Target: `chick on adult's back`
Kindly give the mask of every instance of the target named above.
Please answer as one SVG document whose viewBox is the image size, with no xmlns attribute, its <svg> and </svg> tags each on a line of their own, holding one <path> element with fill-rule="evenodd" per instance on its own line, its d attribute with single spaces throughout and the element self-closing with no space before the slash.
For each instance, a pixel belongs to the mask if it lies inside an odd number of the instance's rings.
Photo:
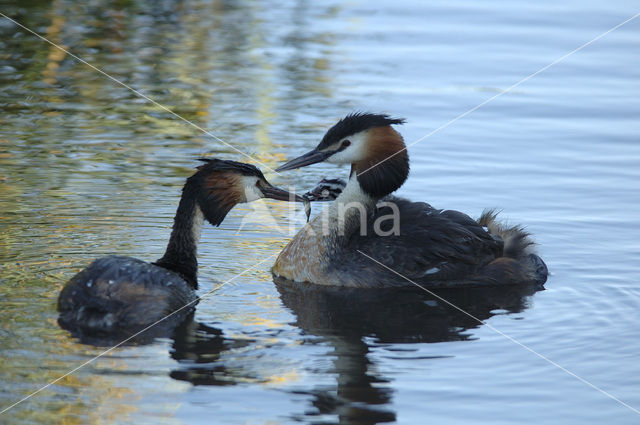
<svg viewBox="0 0 640 425">
<path fill-rule="evenodd" d="M 58 298 L 59 322 L 64 328 L 86 332 L 110 332 L 141 329 L 160 320 L 176 311 L 169 321 L 176 322 L 190 312 L 197 299 L 195 292 L 197 288 L 197 246 L 204 218 L 214 226 L 219 226 L 229 211 L 238 203 L 249 202 L 263 197 L 288 201 L 302 199 L 271 185 L 255 166 L 238 162 L 214 159 L 207 159 L 205 164 L 186 181 L 175 217 L 172 232 L 164 255 L 154 263 L 148 263 L 131 257 L 119 256 L 109 256 L 95 260 L 86 268 L 71 278 L 62 290 Z"/>
<path fill-rule="evenodd" d="M 293 169 L 323 161 L 351 165 L 349 180 L 340 192 L 334 187 L 327 193 L 338 193 L 334 202 L 296 235 L 280 254 L 272 270 L 274 275 L 298 282 L 312 282 L 317 284 L 360 287 L 379 287 L 410 286 L 415 283 L 431 287 L 473 285 L 492 285 L 526 283 L 544 284 L 548 273 L 543 261 L 532 250 L 533 240 L 518 226 L 506 226 L 497 221 L 495 213 L 488 211 L 477 221 L 458 211 L 437 209 L 424 202 L 413 202 L 390 195 L 405 182 L 409 172 L 409 159 L 402 136 L 391 126 L 405 122 L 385 115 L 356 113 L 349 115 L 330 128 L 315 149 L 279 167 L 278 171 Z"/>
</svg>

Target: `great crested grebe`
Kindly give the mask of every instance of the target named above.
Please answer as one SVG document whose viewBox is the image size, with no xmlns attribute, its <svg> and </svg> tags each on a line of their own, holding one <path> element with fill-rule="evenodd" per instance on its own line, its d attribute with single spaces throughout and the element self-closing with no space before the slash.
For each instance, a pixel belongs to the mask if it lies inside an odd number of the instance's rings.
<svg viewBox="0 0 640 425">
<path fill-rule="evenodd" d="M 275 276 L 299 282 L 355 287 L 385 287 L 414 285 L 409 280 L 428 287 L 441 287 L 527 283 L 541 285 L 547 280 L 547 268 L 542 259 L 532 252 L 533 241 L 520 226 L 506 226 L 498 222 L 494 211 L 485 211 L 478 221 L 458 211 L 436 209 L 425 203 L 413 202 L 389 195 L 403 184 L 409 174 L 409 160 L 403 138 L 391 125 L 401 124 L 405 121 L 380 114 L 355 113 L 347 116 L 329 129 L 315 149 L 279 167 L 276 171 L 290 170 L 324 161 L 339 164 L 351 164 L 351 170 L 348 182 L 332 204 L 294 236 L 278 257 L 272 271 Z M 326 194 L 337 193 L 334 180 Z"/>
<path fill-rule="evenodd" d="M 134 258 L 122 256 L 108 256 L 96 260 L 69 280 L 60 293 L 58 301 L 59 322 L 65 328 L 74 330 L 112 332 L 137 328 L 141 329 L 190 303 L 195 305 L 197 284 L 197 246 L 204 218 L 214 226 L 219 226 L 227 214 L 236 204 L 264 198 L 301 202 L 305 200 L 270 184 L 255 166 L 233 161 L 214 159 L 203 159 L 206 163 L 198 167 L 198 171 L 186 180 L 174 220 L 172 232 L 164 255 L 154 263 L 148 263 Z M 184 314 L 189 313 L 191 309 L 185 308 Z"/>
</svg>

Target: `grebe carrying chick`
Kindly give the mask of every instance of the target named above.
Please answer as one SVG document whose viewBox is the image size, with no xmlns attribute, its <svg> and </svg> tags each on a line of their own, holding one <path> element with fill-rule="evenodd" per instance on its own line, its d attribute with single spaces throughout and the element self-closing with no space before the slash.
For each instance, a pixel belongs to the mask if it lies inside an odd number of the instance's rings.
<svg viewBox="0 0 640 425">
<path fill-rule="evenodd" d="M 291 170 L 324 161 L 351 165 L 349 179 L 343 189 L 339 180 L 325 181 L 306 195 L 309 200 L 325 200 L 333 194 L 337 195 L 332 204 L 296 234 L 279 255 L 272 269 L 274 276 L 298 282 L 353 287 L 379 287 L 414 286 L 405 277 L 425 287 L 442 287 L 523 284 L 543 285 L 547 277 L 547 267 L 540 257 L 533 252 L 531 237 L 519 226 L 507 226 L 497 221 L 495 212 L 486 210 L 477 221 L 458 211 L 436 209 L 424 202 L 413 202 L 390 195 L 405 182 L 409 173 L 409 159 L 403 137 L 391 126 L 404 123 L 404 119 L 396 119 L 383 114 L 355 113 L 347 116 L 329 129 L 315 149 L 279 167 L 276 171 Z"/>
<path fill-rule="evenodd" d="M 149 263 L 130 257 L 112 255 L 96 260 L 69 280 L 60 293 L 58 301 L 59 321 L 63 328 L 88 332 L 118 332 L 124 330 L 140 329 L 161 319 L 188 304 L 194 304 L 176 316 L 182 317 L 191 312 L 197 298 L 195 292 L 197 288 L 197 245 L 204 219 L 214 226 L 219 226 L 227 214 L 236 204 L 264 198 L 303 202 L 303 198 L 271 185 L 259 169 L 252 165 L 233 161 L 214 159 L 201 159 L 207 163 L 198 167 L 198 171 L 186 180 L 174 220 L 172 232 L 164 255 L 154 263 Z"/>
</svg>

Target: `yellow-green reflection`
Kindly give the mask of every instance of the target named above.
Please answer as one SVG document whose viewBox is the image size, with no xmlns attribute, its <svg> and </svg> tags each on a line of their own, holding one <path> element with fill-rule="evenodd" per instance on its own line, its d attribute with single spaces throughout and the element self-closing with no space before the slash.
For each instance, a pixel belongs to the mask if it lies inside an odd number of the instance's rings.
<svg viewBox="0 0 640 425">
<path fill-rule="evenodd" d="M 97 256 L 113 253 L 129 254 L 152 261 L 162 253 L 182 182 L 192 171 L 197 155 L 214 154 L 244 160 L 236 152 L 52 46 L 13 26 L 3 26 L 1 57 L 8 67 L 0 72 L 0 110 L 3 116 L 3 134 L 0 140 L 0 351 L 1 407 L 12 404 L 100 353 L 103 349 L 79 343 L 57 326 L 55 306 L 58 290 L 73 273 Z M 275 137 L 306 99 L 330 97 L 331 34 L 322 34 L 314 41 L 304 37 L 306 7 L 303 2 L 277 13 L 258 2 L 195 1 L 191 2 L 99 1 L 89 4 L 67 0 L 25 2 L 2 11 L 95 66 L 263 162 L 274 164 L 290 155 L 282 137 Z M 121 422 L 149 410 L 148 397 L 180 393 L 190 387 L 169 377 L 173 362 L 164 343 L 144 349 L 122 348 L 70 375 L 5 414 L 11 423 L 75 424 Z M 258 228 L 264 237 L 253 240 L 254 232 L 236 234 L 222 227 L 217 241 L 202 249 L 203 271 L 227 279 L 250 265 L 253 256 L 276 253 L 285 235 Z M 232 363 L 226 379 L 232 382 L 255 382 L 278 385 L 297 379 L 298 371 L 284 359 L 267 359 L 255 354 L 275 341 L 267 338 L 246 351 L 231 347 L 220 355 Z M 264 299 L 258 312 L 245 308 L 223 316 L 252 328 L 278 328 L 282 324 L 269 316 L 275 300 Z M 178 400 L 156 408 L 154 414 L 167 421 L 181 405 Z M 243 282 L 270 280 L 267 263 Z M 272 39 L 271 28 L 290 27 L 286 40 Z M 267 204 L 279 221 L 288 213 L 285 205 Z M 311 41 L 323 57 L 307 55 Z M 216 245 L 228 243 L 227 252 L 217 254 Z M 227 256 L 237 256 L 237 261 L 218 266 Z"/>
</svg>

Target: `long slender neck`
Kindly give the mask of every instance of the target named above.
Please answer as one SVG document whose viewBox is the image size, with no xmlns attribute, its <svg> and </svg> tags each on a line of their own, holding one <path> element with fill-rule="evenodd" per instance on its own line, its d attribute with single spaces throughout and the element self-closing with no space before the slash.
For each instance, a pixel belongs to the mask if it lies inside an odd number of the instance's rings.
<svg viewBox="0 0 640 425">
<path fill-rule="evenodd" d="M 338 247 L 346 244 L 351 235 L 358 232 L 362 229 L 366 229 L 367 223 L 376 204 L 378 199 L 367 194 L 362 188 L 355 173 L 352 173 L 351 177 L 343 191 L 328 208 L 323 211 L 313 223 L 314 231 L 322 235 L 323 244 L 329 249 Z"/>
<path fill-rule="evenodd" d="M 178 273 L 195 289 L 197 289 L 197 270 L 198 266 L 197 259 L 197 245 L 200 237 L 203 220 L 203 213 L 198 205 L 196 189 L 194 181 L 190 179 L 184 186 L 181 199 L 174 220 L 172 232 L 165 253 L 155 264 Z"/>
<path fill-rule="evenodd" d="M 370 154 L 366 159 L 353 163 L 349 180 L 343 191 L 327 210 L 319 218 L 319 222 L 314 225 L 316 232 L 321 225 L 324 247 L 330 249 L 345 245 L 353 234 L 359 231 L 363 234 L 367 227 L 367 220 L 371 219 L 378 200 L 398 189 L 405 181 L 409 173 L 409 160 L 403 140 L 400 134 L 390 127 L 381 127 L 370 130 L 369 139 L 371 145 Z"/>
</svg>

